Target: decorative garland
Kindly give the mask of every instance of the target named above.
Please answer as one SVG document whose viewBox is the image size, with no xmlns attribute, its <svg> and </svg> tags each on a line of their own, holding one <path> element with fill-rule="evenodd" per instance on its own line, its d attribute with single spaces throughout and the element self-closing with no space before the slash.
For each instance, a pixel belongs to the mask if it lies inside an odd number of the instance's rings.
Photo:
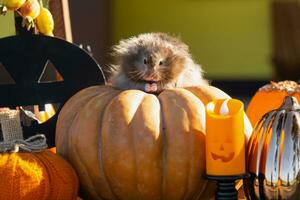
<svg viewBox="0 0 300 200">
<path fill-rule="evenodd" d="M 4 15 L 9 11 L 15 11 L 17 15 L 21 16 L 23 18 L 22 25 L 24 28 L 25 26 L 28 31 L 32 29 L 33 29 L 37 32 L 41 33 L 48 36 L 55 36 L 53 35 L 54 25 L 54 21 L 51 13 L 48 9 L 43 6 L 43 4 L 42 0 L 0 0 L 0 14 Z M 45 3 L 48 4 L 48 1 Z"/>
</svg>

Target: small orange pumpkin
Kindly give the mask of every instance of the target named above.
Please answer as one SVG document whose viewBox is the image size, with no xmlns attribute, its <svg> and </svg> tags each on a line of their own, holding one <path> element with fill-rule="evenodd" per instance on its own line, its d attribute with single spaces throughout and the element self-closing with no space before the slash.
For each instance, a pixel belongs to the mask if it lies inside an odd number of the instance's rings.
<svg viewBox="0 0 300 200">
<path fill-rule="evenodd" d="M 220 90 L 211 86 L 206 86 L 181 89 L 177 88 L 165 90 L 157 96 L 137 90 L 129 90 L 121 91 L 108 86 L 93 86 L 81 91 L 74 96 L 65 104 L 60 113 L 57 124 L 56 141 L 57 151 L 72 163 L 78 173 L 82 189 L 87 199 L 128 200 L 140 199 L 144 200 L 161 199 L 172 200 L 189 199 L 206 199 L 213 197 L 215 188 L 203 178 L 205 171 L 205 104 L 214 99 L 229 98 L 229 96 Z"/>
<path fill-rule="evenodd" d="M 259 89 L 251 100 L 249 104 L 246 112 L 249 119 L 253 127 L 255 126 L 257 122 L 261 119 L 264 114 L 270 111 L 279 107 L 283 102 L 286 96 L 295 96 L 300 103 L 300 85 L 293 81 L 282 81 L 282 82 L 275 83 L 277 82 L 271 82 L 271 83 L 264 86 Z"/>
<path fill-rule="evenodd" d="M 36 199 L 41 200 L 74 200 L 77 198 L 78 182 L 77 176 L 71 165 L 64 160 L 60 156 L 53 153 L 48 150 L 42 150 L 46 148 L 44 135 L 36 135 L 31 139 L 23 140 L 20 122 L 16 117 L 18 117 L 17 111 L 2 111 L 0 115 L 1 128 L 4 140 L 5 141 L 0 142 L 0 175 L 1 179 L 0 184 L 0 200 L 32 200 Z M 33 148 L 35 152 L 30 152 Z M 18 151 L 22 149 L 22 153 Z"/>
</svg>

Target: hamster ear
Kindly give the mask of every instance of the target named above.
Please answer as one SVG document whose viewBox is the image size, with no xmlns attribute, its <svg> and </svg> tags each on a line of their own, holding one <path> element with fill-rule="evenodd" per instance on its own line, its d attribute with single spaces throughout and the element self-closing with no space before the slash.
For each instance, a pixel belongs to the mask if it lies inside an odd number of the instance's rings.
<svg viewBox="0 0 300 200">
<path fill-rule="evenodd" d="M 125 56 L 129 54 L 138 54 L 139 52 L 140 47 L 143 46 L 143 40 L 136 36 L 134 36 L 127 39 L 120 40 L 119 44 L 114 46 L 113 45 L 112 51 L 113 49 L 113 53 L 112 55 L 119 57 Z"/>
<path fill-rule="evenodd" d="M 136 55 L 140 54 L 142 47 L 141 45 L 131 45 L 127 43 L 123 43 L 121 40 L 120 44 L 113 46 L 111 55 L 115 57 L 119 58 L 130 55 Z"/>
<path fill-rule="evenodd" d="M 126 54 L 127 53 L 127 49 L 125 48 L 124 47 L 122 44 L 117 44 L 119 45 L 115 45 L 112 47 L 112 51 L 111 55 L 116 57 L 120 57 Z"/>
</svg>

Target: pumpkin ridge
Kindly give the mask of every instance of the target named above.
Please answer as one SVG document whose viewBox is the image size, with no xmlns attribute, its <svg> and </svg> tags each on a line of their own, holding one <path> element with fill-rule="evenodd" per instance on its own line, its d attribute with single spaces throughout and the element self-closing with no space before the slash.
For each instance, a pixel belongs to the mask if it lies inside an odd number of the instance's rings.
<svg viewBox="0 0 300 200">
<path fill-rule="evenodd" d="M 92 86 L 78 92 L 78 93 L 74 95 L 64 104 L 58 117 L 56 128 L 56 132 L 55 136 L 56 146 L 60 146 L 57 149 L 58 153 L 68 159 L 68 153 L 65 152 L 68 151 L 64 148 L 68 148 L 69 144 L 69 139 L 71 136 L 69 134 L 69 130 L 74 119 L 75 119 L 75 115 L 77 115 L 78 111 L 82 106 L 80 106 L 80 105 L 84 105 L 84 101 L 85 102 L 101 93 L 102 89 L 106 89 L 105 87 L 101 86 Z M 66 144 L 60 144 L 63 140 Z M 70 122 L 67 121 L 70 120 Z"/>
<path fill-rule="evenodd" d="M 110 99 L 107 102 L 103 110 L 105 110 L 110 101 L 115 98 L 119 95 L 120 91 L 114 90 L 116 91 L 110 91 L 104 92 L 95 96 L 89 100 L 90 101 L 86 104 L 93 104 L 91 103 L 99 98 L 101 98 L 107 96 L 107 94 L 114 94 L 116 95 L 112 95 Z M 97 150 L 98 160 L 102 162 L 99 163 L 99 166 L 102 168 L 98 170 L 100 171 L 100 174 L 102 171 L 103 177 L 105 180 L 104 182 L 108 183 L 106 175 L 104 171 L 102 159 L 102 155 L 101 144 L 100 145 L 98 141 Z M 110 184 L 106 184 L 110 191 L 110 194 L 114 196 L 117 199 L 113 192 L 112 188 L 111 188 Z M 99 112 L 101 113 L 99 123 L 100 124 L 102 125 L 103 120 L 104 112 Z M 99 197 L 104 199 L 104 197 L 99 193 L 102 193 L 98 190 L 95 190 L 97 194 Z M 93 184 L 94 188 L 97 188 L 97 184 L 92 181 L 92 186 Z M 98 138 L 101 138 L 101 127 L 100 130 Z M 89 173 L 89 177 L 91 177 L 91 176 Z M 85 167 L 87 167 L 86 165 Z"/>
<path fill-rule="evenodd" d="M 230 98 L 228 95 L 219 89 L 212 86 L 207 86 L 209 87 L 203 86 L 199 87 L 190 87 L 182 89 L 178 88 L 172 89 L 173 90 L 178 90 L 186 92 L 198 99 L 205 105 L 205 104 L 214 99 L 223 98 Z M 214 183 L 210 183 L 207 181 L 203 181 L 200 185 L 202 184 L 203 187 L 197 189 L 197 192 L 194 192 L 191 197 L 191 199 L 200 199 L 200 197 L 210 198 L 212 196 L 207 196 L 210 195 L 209 192 L 205 192 L 208 190 L 214 190 L 215 186 L 215 184 Z M 211 89 L 212 89 L 213 93 L 208 91 Z M 202 130 L 201 132 L 204 134 L 204 133 Z"/>
<path fill-rule="evenodd" d="M 118 90 L 114 90 L 112 91 L 106 91 L 96 95 L 90 98 L 86 104 L 83 107 L 76 115 L 75 119 L 73 123 L 78 124 L 77 121 L 80 121 L 80 117 L 84 114 L 85 110 L 91 105 L 93 105 L 93 102 L 99 100 L 103 98 L 109 98 L 108 100 L 103 100 L 100 102 L 106 102 L 107 103 L 103 106 L 105 111 L 106 105 L 114 98 L 116 94 L 120 94 Z M 98 190 L 96 189 L 97 187 L 96 183 L 92 181 L 94 179 L 93 178 L 88 168 L 89 167 L 85 165 L 85 162 L 81 162 L 80 158 L 79 157 L 80 153 L 76 150 L 79 148 L 71 147 L 69 148 L 75 150 L 77 152 L 73 152 L 73 158 L 76 159 L 75 163 L 80 166 L 82 166 L 78 168 L 81 170 L 85 169 L 83 170 L 87 171 L 84 173 L 88 176 L 85 179 L 89 184 L 93 186 L 93 190 L 94 192 L 93 196 L 98 197 L 102 199 L 104 199 Z M 77 146 L 78 142 L 77 143 L 78 137 L 72 137 L 73 139 L 72 145 Z M 115 196 L 108 183 L 105 185 L 109 188 L 106 189 L 110 189 L 110 195 L 111 195 Z M 106 179 L 105 173 L 102 167 L 102 169 L 104 176 L 102 176 Z M 99 155 L 100 154 L 97 150 L 97 154 Z M 101 170 L 99 170 L 100 172 L 101 174 Z M 101 122 L 102 121 L 98 122 L 101 123 Z"/>
<path fill-rule="evenodd" d="M 256 140 L 258 136 L 261 131 L 263 122 L 263 119 L 265 119 L 267 115 L 266 113 L 262 118 L 257 124 L 257 125 L 253 131 L 253 133 L 247 145 L 248 152 L 247 155 L 248 159 L 247 163 L 251 162 L 250 161 L 249 159 L 250 159 L 254 156 L 254 152 L 253 150 L 255 146 L 255 145 L 257 142 Z"/>
<path fill-rule="evenodd" d="M 134 134 L 131 134 L 131 139 L 132 147 L 134 151 L 135 157 L 134 155 L 134 159 L 135 171 L 138 171 L 137 156 L 137 155 L 139 152 L 137 151 L 136 144 L 134 144 L 138 141 L 137 140 Z M 136 190 L 138 193 L 137 192 L 138 199 L 140 199 L 142 195 L 141 196 L 141 191 L 139 190 L 138 183 L 138 177 L 136 172 L 135 174 L 135 184 Z M 135 112 L 136 113 L 139 108 L 147 95 L 145 92 L 139 101 L 138 105 L 137 105 L 134 114 Z M 132 117 L 133 119 L 135 114 Z"/>
<path fill-rule="evenodd" d="M 103 147 L 102 140 L 102 130 L 104 118 L 104 115 L 106 111 L 106 109 L 111 101 L 118 96 L 121 92 L 119 91 L 117 91 L 116 96 L 112 97 L 107 103 L 105 106 L 104 111 L 100 113 L 100 120 L 99 124 L 101 124 L 99 135 L 98 144 L 98 151 L 99 165 L 101 166 L 101 170 L 103 174 L 103 176 L 108 187 L 110 191 L 110 192 L 114 198 L 114 199 L 119 200 L 119 199 L 114 193 L 112 189 L 112 187 L 105 172 L 104 167 L 103 154 L 102 156 L 103 152 L 102 145 Z M 96 189 L 97 194 L 103 198 L 100 193 L 97 192 L 98 190 L 97 191 Z"/>
<path fill-rule="evenodd" d="M 213 86 L 205 85 L 201 85 L 203 86 L 191 87 L 184 88 L 192 93 L 203 102 L 204 106 L 205 105 L 209 102 L 215 99 L 220 99 L 231 98 L 230 96 L 221 90 Z"/>
<path fill-rule="evenodd" d="M 187 159 L 192 149 L 197 149 L 196 147 L 192 148 L 190 142 L 194 140 L 198 133 L 198 130 L 192 130 L 198 126 L 203 130 L 203 125 L 199 126 L 200 124 L 196 125 L 196 127 L 193 127 L 197 116 L 201 117 L 205 114 L 199 115 L 200 113 L 191 110 L 190 106 L 197 107 L 202 106 L 202 112 L 204 108 L 203 103 L 194 95 L 189 91 L 182 89 L 174 89 L 170 90 L 165 90 L 164 93 L 159 96 L 161 100 L 162 108 L 164 114 L 167 114 L 162 118 L 170 120 L 175 124 L 178 119 L 177 123 L 182 123 L 181 127 L 183 132 L 182 134 L 177 131 L 176 132 L 176 128 L 170 126 L 170 122 L 168 123 L 171 129 L 166 131 L 166 140 L 169 141 L 173 137 L 178 138 L 172 142 L 177 141 L 184 140 L 181 142 L 172 143 L 168 149 L 171 148 L 171 152 L 177 154 L 179 150 L 177 149 L 181 146 L 185 144 L 186 148 L 182 150 L 180 154 L 184 160 L 182 161 L 171 159 L 172 160 L 167 159 L 169 164 L 178 164 L 182 165 L 184 171 L 180 172 L 186 174 L 190 174 L 187 176 L 177 175 L 177 181 L 178 187 L 182 187 L 182 190 L 177 192 L 176 199 L 180 199 L 189 196 L 194 196 L 196 191 L 190 190 L 190 184 L 199 185 L 201 183 L 194 179 L 192 183 L 188 182 L 190 181 L 192 169 L 194 169 L 197 165 L 192 165 L 191 161 Z M 170 191 L 174 186 L 171 185 L 175 183 L 169 182 L 167 187 L 168 189 L 168 193 L 166 198 L 175 198 L 174 194 Z M 177 110 L 178 113 L 171 115 L 167 113 L 168 108 L 170 103 L 173 109 Z M 180 122 L 179 118 L 175 116 L 179 114 L 184 116 L 183 120 L 189 120 Z M 169 165 L 170 173 L 174 173 L 174 169 Z M 185 184 L 182 184 L 184 180 Z M 200 138 L 197 139 L 200 141 Z"/>
<path fill-rule="evenodd" d="M 194 93 L 190 90 L 185 91 L 188 92 L 193 96 L 199 100 L 200 100 L 203 105 L 203 106 L 210 101 L 211 101 L 215 98 L 213 98 L 211 96 L 204 92 L 201 93 L 204 95 L 200 98 Z M 209 186 L 209 182 L 207 181 L 201 184 L 203 185 L 200 190 L 197 190 L 200 192 L 195 191 L 194 194 L 191 195 L 190 198 L 193 199 L 197 200 L 203 195 L 205 191 Z M 218 90 L 218 92 L 227 97 L 227 95 L 230 99 L 230 97 L 222 91 L 219 90 L 219 89 L 212 86 L 209 86 L 210 89 L 215 88 L 213 89 Z M 205 138 L 205 129 L 204 131 L 200 131 L 203 135 Z M 187 179 L 189 180 L 188 185 L 188 187 L 191 183 L 190 184 L 191 179 Z M 193 141 L 191 137 L 192 143 L 195 144 L 195 140 L 194 139 Z M 191 159 L 189 163 L 189 164 L 195 160 L 193 160 Z M 203 98 L 205 98 L 205 101 L 203 101 Z M 184 197 L 188 199 L 190 197 L 186 197 Z M 190 147 L 189 145 L 189 149 L 191 149 Z M 189 176 L 193 177 L 192 175 Z M 205 163 L 205 158 L 204 161 Z"/>
<path fill-rule="evenodd" d="M 139 106 L 133 121 L 133 128 L 138 127 L 133 131 L 134 133 L 135 139 L 141 139 L 136 141 L 136 151 L 137 153 L 135 158 L 138 162 L 138 168 L 137 172 L 138 178 L 138 185 L 139 189 L 142 194 L 140 198 L 145 199 L 156 199 L 161 196 L 162 171 L 160 157 L 161 159 L 162 148 L 163 148 L 161 128 L 161 105 L 157 97 L 151 94 L 146 94 L 144 98 Z M 142 125 L 137 125 L 141 120 L 145 123 Z M 148 174 L 152 174 L 150 178 L 145 178 Z M 140 153 L 137 152 L 142 152 L 142 156 Z M 140 132 L 144 132 L 141 135 Z"/>
<path fill-rule="evenodd" d="M 106 124 L 105 130 L 103 132 L 103 137 L 106 142 L 105 148 L 110 149 L 109 146 L 119 145 L 120 149 L 107 151 L 106 154 L 115 158 L 109 161 L 109 165 L 106 165 L 106 170 L 109 170 L 109 179 L 113 181 L 111 186 L 118 186 L 114 188 L 124 194 L 121 199 L 136 199 L 138 196 L 135 191 L 136 196 L 131 196 L 131 194 L 124 192 L 124 188 L 130 191 L 135 190 L 136 183 L 135 179 L 136 173 L 138 173 L 138 182 L 139 192 L 142 193 L 144 199 L 146 198 L 155 199 L 160 195 L 159 190 L 160 176 L 161 172 L 159 169 L 159 158 L 161 150 L 161 139 L 159 138 L 159 119 L 158 115 L 160 114 L 158 109 L 159 103 L 156 97 L 152 95 L 147 95 L 139 91 L 129 91 L 124 93 L 120 99 L 121 101 L 116 100 L 111 102 L 112 104 L 106 109 L 106 120 L 109 121 L 113 118 L 117 119 L 111 124 Z M 141 138 L 141 140 L 137 140 L 135 149 L 138 149 L 147 159 L 143 160 L 140 154 L 136 154 L 132 150 L 130 140 L 132 136 L 137 136 Z M 122 168 L 123 164 L 125 167 L 125 174 L 130 174 L 129 176 L 120 174 L 114 166 L 110 171 L 108 167 L 112 167 L 112 164 Z M 137 172 L 134 172 L 134 165 L 135 159 L 134 155 L 138 155 L 137 158 L 139 164 Z M 151 125 L 154 129 L 148 129 L 148 123 L 143 121 L 146 120 L 150 123 L 154 123 L 155 128 Z M 129 163 L 125 165 L 125 159 L 128 154 Z M 109 132 L 116 133 L 116 134 L 109 138 Z M 120 178 L 123 180 L 116 185 L 116 180 Z M 118 114 L 118 110 L 122 110 L 123 115 Z M 147 174 L 150 176 L 151 182 L 148 182 Z M 146 162 L 149 161 L 150 167 L 154 166 L 153 171 Z M 129 181 L 129 185 L 125 186 L 123 185 Z M 147 171 L 139 171 L 139 169 L 144 169 Z M 120 130 L 122 134 L 117 134 Z M 149 102 L 150 107 L 146 106 Z M 120 119 L 115 118 L 119 115 Z M 125 124 L 132 123 L 128 126 Z M 142 98 L 146 98 L 143 102 Z M 159 141 L 155 141 L 157 137 Z M 126 150 L 123 154 L 122 150 Z M 122 155 L 118 155 L 121 151 Z M 120 192 L 116 193 L 120 196 Z M 144 144 L 147 146 L 140 146 Z M 113 139 L 115 141 L 109 141 Z M 148 146 L 151 144 L 152 147 Z"/>
<path fill-rule="evenodd" d="M 165 113 L 168 109 L 168 105 L 166 102 L 167 100 L 165 99 L 169 99 L 168 94 L 169 93 L 171 93 L 172 89 L 167 89 L 160 93 L 158 97 L 161 105 L 161 109 L 163 125 L 164 144 L 163 155 L 163 194 L 162 192 L 163 199 L 167 200 L 169 195 L 167 184 L 167 178 L 169 171 L 169 166 L 167 157 L 169 157 L 169 144 L 168 137 L 171 137 L 166 133 L 168 132 L 168 128 L 166 122 L 166 118 Z"/>
<path fill-rule="evenodd" d="M 166 175 L 165 177 L 166 171 L 166 157 L 167 153 L 168 145 L 166 138 L 166 133 L 165 120 L 163 116 L 163 105 L 161 99 L 159 98 L 161 94 L 157 96 L 157 97 L 161 106 L 160 111 L 160 121 L 162 140 L 163 145 L 162 146 L 161 162 L 162 175 L 161 192 L 161 193 L 164 200 L 165 195 L 166 185 Z"/>
<path fill-rule="evenodd" d="M 201 99 L 202 102 L 202 99 L 206 99 L 204 100 L 208 102 L 211 100 L 212 100 L 210 96 L 209 95 L 209 94 L 201 92 L 203 93 L 200 93 L 200 94 L 196 91 L 200 89 L 201 90 L 203 89 L 200 87 L 187 87 L 189 88 L 184 88 L 193 94 L 195 96 L 197 96 L 198 94 L 198 98 Z M 201 97 L 200 95 L 201 94 Z"/>
<path fill-rule="evenodd" d="M 269 123 L 269 125 L 265 127 L 263 125 L 263 131 L 261 135 L 262 141 L 267 141 L 266 143 L 262 142 L 259 143 L 258 147 L 257 147 L 259 151 L 258 152 L 259 154 L 260 150 L 263 152 L 264 152 L 268 149 L 267 145 L 269 145 L 270 139 L 270 135 L 269 133 L 272 128 L 272 127 Z M 260 168 L 256 168 L 257 172 L 259 173 L 264 170 L 266 166 L 265 167 L 265 162 L 263 162 L 264 157 L 262 153 L 260 153 L 259 157 L 257 154 L 257 158 L 259 158 L 259 165 L 261 165 Z M 276 113 L 273 113 L 269 120 L 272 125 L 275 119 L 277 114 Z"/>
<path fill-rule="evenodd" d="M 189 159 L 187 163 L 187 174 L 189 178 L 186 181 L 187 189 L 186 189 L 184 194 L 183 195 L 183 199 L 188 199 L 195 195 L 190 190 L 189 192 L 189 188 L 190 188 L 192 183 L 191 183 L 193 175 L 192 177 L 192 171 L 191 167 L 193 166 L 192 163 L 194 161 L 193 159 Z M 195 148 L 194 140 L 195 138 L 190 137 L 186 139 L 190 140 L 189 141 L 189 144 L 191 144 L 187 146 L 187 150 L 188 154 L 192 155 L 192 149 Z M 193 134 L 195 134 L 194 132 Z"/>
<path fill-rule="evenodd" d="M 190 191 L 189 189 L 193 183 L 191 181 L 193 180 L 192 167 L 190 166 L 194 166 L 195 163 L 192 163 L 196 160 L 192 159 L 189 159 L 188 165 L 188 169 L 187 173 L 190 178 L 187 179 L 187 190 L 186 190 L 184 195 L 184 199 L 194 199 L 195 196 L 197 196 L 196 191 Z M 188 99 L 191 100 L 193 99 L 193 101 L 199 101 L 200 105 L 203 105 L 203 110 L 205 109 L 204 106 L 204 102 L 199 98 L 192 92 L 188 90 L 182 90 L 182 95 Z M 188 137 L 190 145 L 188 145 L 188 150 L 189 154 L 193 155 L 193 151 L 192 153 L 193 148 L 190 148 L 193 146 L 195 149 L 195 143 L 196 141 L 194 137 Z M 200 130 L 192 129 L 190 134 L 192 134 L 196 136 L 196 134 L 202 134 L 203 138 L 205 134 L 203 130 Z M 205 98 L 207 99 L 211 98 L 206 93 L 202 93 Z M 202 191 L 200 192 L 199 192 L 201 196 L 205 187 L 202 187 Z M 205 184 L 207 184 L 207 181 L 205 181 Z M 205 127 L 200 127 L 203 128 Z M 200 133 L 197 132 L 199 131 Z"/>
<path fill-rule="evenodd" d="M 207 103 L 208 102 L 214 99 L 211 96 L 204 92 L 201 93 L 203 94 L 202 98 L 199 98 L 196 94 L 189 90 L 188 90 L 184 92 L 190 94 L 187 94 L 193 96 L 195 100 L 199 100 L 201 103 L 201 105 L 205 106 L 205 102 Z M 201 184 L 204 185 L 199 191 L 198 195 L 196 192 L 196 191 L 190 194 L 190 196 L 185 196 L 185 199 L 189 199 L 189 198 L 193 199 L 197 199 L 201 196 L 203 195 L 204 191 L 207 188 L 208 184 L 208 180 Z M 188 180 L 188 189 L 191 184 L 192 184 L 191 181 L 193 176 L 191 171 L 191 167 L 189 167 L 189 173 L 188 173 L 191 178 L 189 179 Z M 205 130 L 193 130 L 194 133 L 194 131 L 196 132 L 200 131 L 200 133 L 195 133 L 198 134 L 202 134 L 203 137 L 205 137 Z M 195 141 L 197 141 L 193 138 L 190 138 L 192 144 L 195 145 Z M 191 145 L 188 145 L 190 154 L 192 154 L 192 150 Z M 189 160 L 189 165 L 194 165 L 190 163 L 192 163 L 195 161 L 192 159 Z M 221 91 L 218 91 L 222 94 L 225 94 Z M 210 90 L 212 87 L 213 86 L 209 86 Z M 203 98 L 205 98 L 205 101 L 204 103 Z M 206 144 L 202 145 L 205 146 L 205 145 Z M 204 106 L 203 108 L 205 109 Z M 202 128 L 204 128 L 203 126 Z M 204 156 L 203 154 L 202 156 Z M 205 162 L 205 159 L 204 160 Z"/>
<path fill-rule="evenodd" d="M 79 92 L 80 93 L 76 94 L 69 99 L 62 108 L 57 120 L 56 128 L 55 141 L 57 147 L 58 145 L 57 152 L 62 155 L 66 158 L 68 159 L 68 153 L 64 152 L 64 145 L 69 146 L 70 137 L 69 130 L 71 126 L 71 125 L 76 117 L 77 113 L 77 110 L 79 110 L 81 106 L 78 106 L 76 110 L 76 111 L 73 111 L 75 110 L 74 101 L 77 100 L 78 95 L 79 97 L 83 94 L 84 94 L 91 89 L 91 88 L 88 88 L 84 90 Z M 71 112 L 74 112 L 73 117 L 70 118 L 70 122 L 66 123 L 66 121 L 64 118 L 64 116 L 66 116 L 70 115 Z M 75 102 L 78 104 L 82 104 L 84 103 L 80 103 L 84 100 L 93 97 L 95 94 L 93 96 L 89 96 L 82 99 L 80 99 L 81 101 L 79 102 Z M 66 126 L 66 128 L 62 128 L 65 132 L 61 134 L 60 131 L 61 129 L 57 128 L 60 127 L 60 123 L 62 126 Z M 63 145 L 60 144 L 60 141 L 65 141 L 65 144 Z M 92 86 L 93 91 L 95 89 L 95 85 L 93 88 Z M 69 138 L 66 140 L 62 139 L 64 138 Z M 69 107 L 72 107 L 73 109 L 69 109 Z"/>
<path fill-rule="evenodd" d="M 68 156 L 73 158 L 70 160 L 72 164 L 75 168 L 78 172 L 78 170 L 82 172 L 78 174 L 80 180 L 82 179 L 80 177 L 82 176 L 83 172 L 81 171 L 85 171 L 84 174 L 85 174 L 89 177 L 84 179 L 89 182 L 89 184 L 93 185 L 90 178 L 91 178 L 86 167 L 80 160 L 77 155 L 79 154 L 78 150 L 72 146 L 72 143 L 68 143 L 70 144 L 69 148 L 69 152 Z M 69 131 L 72 131 L 72 125 L 77 123 L 79 116 L 78 118 L 78 113 L 77 113 L 74 118 L 70 127 L 71 127 Z M 94 196 L 98 196 L 94 194 L 97 193 L 90 190 L 88 191 L 93 194 L 91 195 Z M 70 141 L 72 142 L 74 138 L 72 137 L 71 136 Z M 81 186 L 83 181 L 80 181 L 80 184 Z M 76 169 L 77 168 L 79 169 Z"/>
<path fill-rule="evenodd" d="M 131 102 L 130 111 L 132 112 L 132 116 L 130 116 L 131 121 L 132 120 L 138 108 L 145 97 L 146 95 L 147 94 L 141 91 L 129 90 L 125 90 L 127 91 L 122 91 L 119 95 L 113 98 L 106 107 L 105 111 L 103 116 L 106 116 L 109 111 L 109 108 L 114 106 L 113 105 L 121 98 L 128 98 L 127 96 L 131 94 L 135 94 L 137 92 L 139 96 L 133 100 Z M 104 171 L 108 182 L 111 188 L 116 199 L 123 199 L 127 197 L 123 197 L 122 193 L 123 192 L 118 190 L 120 189 L 114 189 L 114 186 L 115 185 L 114 181 L 112 181 L 110 176 L 108 172 L 107 165 L 105 168 L 105 161 L 103 162 L 104 166 Z M 135 155 L 136 155 L 136 153 L 134 141 L 134 136 L 131 132 L 128 136 L 129 143 L 131 144 L 129 147 L 131 152 Z M 140 196 L 140 192 L 138 189 L 136 173 L 135 174 L 134 182 L 133 184 L 135 188 L 136 192 L 137 190 Z M 136 158 L 135 156 L 133 161 L 134 165 L 135 172 L 137 168 L 137 163 Z M 133 109 L 132 110 L 133 105 L 132 104 L 134 103 L 135 108 Z M 129 123 L 128 127 L 130 130 L 130 122 L 127 123 Z M 104 152 L 105 150 L 101 151 Z M 115 187 L 115 188 L 119 188 L 117 187 Z"/>
</svg>

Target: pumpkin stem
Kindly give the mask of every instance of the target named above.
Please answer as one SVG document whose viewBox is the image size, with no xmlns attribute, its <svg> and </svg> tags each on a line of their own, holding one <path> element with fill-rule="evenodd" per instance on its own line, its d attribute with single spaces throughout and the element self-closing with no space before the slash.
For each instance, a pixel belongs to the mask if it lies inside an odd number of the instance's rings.
<svg viewBox="0 0 300 200">
<path fill-rule="evenodd" d="M 11 110 L 7 109 L 3 110 L 0 109 L 0 120 L 3 138 L 3 142 L 0 142 L 0 153 L 11 152 L 18 152 L 21 150 L 25 152 L 37 152 L 43 150 L 47 148 L 46 138 L 44 135 L 38 134 L 31 137 L 25 140 L 24 141 L 20 118 L 20 112 L 17 110 Z"/>
<path fill-rule="evenodd" d="M 296 98 L 292 96 L 286 96 L 283 103 L 280 108 L 281 109 L 295 110 L 299 110 L 300 108 L 300 107 Z"/>
<path fill-rule="evenodd" d="M 269 92 L 274 91 L 284 91 L 291 95 L 295 93 L 299 93 L 300 91 L 300 87 L 297 82 L 293 81 L 290 81 L 286 80 L 288 81 L 275 82 L 271 81 L 270 84 L 268 84 L 260 88 L 259 91 Z"/>
</svg>

